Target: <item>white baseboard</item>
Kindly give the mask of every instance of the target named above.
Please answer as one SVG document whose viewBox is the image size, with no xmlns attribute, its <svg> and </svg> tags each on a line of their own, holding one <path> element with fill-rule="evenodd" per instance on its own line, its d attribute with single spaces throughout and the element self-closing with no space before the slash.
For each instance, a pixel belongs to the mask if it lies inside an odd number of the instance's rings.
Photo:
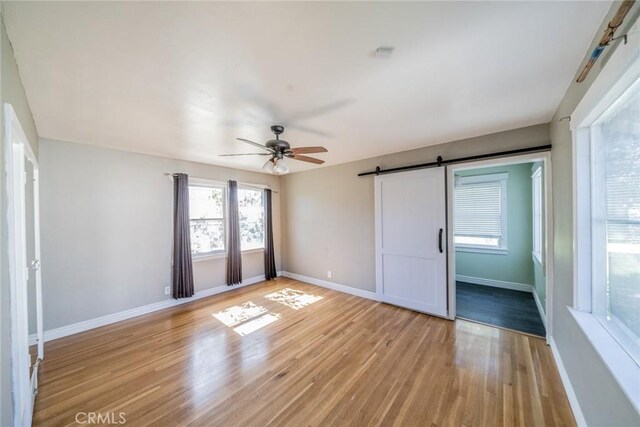
<svg viewBox="0 0 640 427">
<path fill-rule="evenodd" d="M 460 275 L 456 275 L 456 281 L 458 281 L 473 284 L 502 288 L 520 291 L 529 292 L 533 292 L 533 286 L 529 284 L 525 284 L 495 280 L 480 278 L 473 277 Z"/>
<path fill-rule="evenodd" d="M 553 338 L 554 337 L 549 337 L 548 341 L 552 352 L 553 357 L 559 373 L 561 380 L 572 410 L 576 423 L 578 427 L 586 427 L 587 424 L 579 404 L 578 400 L 563 363 L 557 347 Z"/>
<path fill-rule="evenodd" d="M 344 285 L 326 281 L 298 274 L 285 271 L 281 271 L 281 276 L 286 277 L 333 290 L 349 294 L 368 299 L 376 301 L 380 301 L 376 293 Z"/>
<path fill-rule="evenodd" d="M 543 305 L 538 296 L 537 292 L 535 292 L 535 287 L 533 290 L 532 288 L 532 293 L 542 321 L 544 326 L 546 331 L 547 327 L 546 317 Z"/>
<path fill-rule="evenodd" d="M 232 286 L 223 285 L 199 291 L 195 293 L 193 297 L 180 299 L 169 299 L 139 307 L 95 318 L 65 326 L 44 331 L 44 341 L 46 342 L 110 324 L 175 306 L 194 301 L 211 296 L 261 282 L 265 280 L 265 276 L 261 275 L 244 280 L 241 284 Z M 38 339 L 34 333 L 29 336 L 29 345 L 35 345 Z"/>
</svg>

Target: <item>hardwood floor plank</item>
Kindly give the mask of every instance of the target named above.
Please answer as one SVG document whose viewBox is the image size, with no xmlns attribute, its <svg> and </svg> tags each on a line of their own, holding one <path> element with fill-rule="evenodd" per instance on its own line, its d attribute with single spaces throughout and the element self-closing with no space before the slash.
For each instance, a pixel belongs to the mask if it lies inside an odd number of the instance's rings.
<svg viewBox="0 0 640 427">
<path fill-rule="evenodd" d="M 453 322 L 287 279 L 279 278 L 46 343 L 45 359 L 41 367 L 40 387 L 34 414 L 34 425 L 58 426 L 75 425 L 77 412 L 124 413 L 128 425 L 258 426 L 273 425 L 380 425 L 488 426 L 575 425 L 553 358 L 543 340 L 462 320 Z"/>
</svg>

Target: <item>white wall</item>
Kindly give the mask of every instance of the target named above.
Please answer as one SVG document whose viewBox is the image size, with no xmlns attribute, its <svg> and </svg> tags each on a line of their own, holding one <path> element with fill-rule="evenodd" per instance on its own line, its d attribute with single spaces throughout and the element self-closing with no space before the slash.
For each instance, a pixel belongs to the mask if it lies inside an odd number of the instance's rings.
<svg viewBox="0 0 640 427">
<path fill-rule="evenodd" d="M 231 179 L 243 182 L 270 185 L 274 191 L 279 191 L 279 177 L 271 175 L 243 171 L 52 140 L 40 140 L 41 179 L 42 265 L 44 312 L 44 326 L 47 330 L 169 299 L 163 289 L 171 284 L 173 184 L 164 172 L 183 172 L 195 177 L 224 181 Z M 194 262 L 195 292 L 225 284 L 226 258 Z M 243 253 L 243 279 L 264 275 L 263 252 Z M 273 211 L 276 263 L 280 267 L 280 193 L 273 193 Z"/>
</svg>

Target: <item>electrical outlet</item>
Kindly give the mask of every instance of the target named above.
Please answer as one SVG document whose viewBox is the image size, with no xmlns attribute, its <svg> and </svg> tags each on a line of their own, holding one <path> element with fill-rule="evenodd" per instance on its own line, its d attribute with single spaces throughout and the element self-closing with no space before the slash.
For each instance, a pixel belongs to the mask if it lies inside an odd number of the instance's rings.
<svg viewBox="0 0 640 427">
<path fill-rule="evenodd" d="M 169 287 L 165 287 L 164 293 L 166 294 L 164 295 L 169 295 L 171 292 L 171 288 Z"/>
<path fill-rule="evenodd" d="M 327 271 L 327 278 L 331 279 L 332 277 L 332 271 L 328 270 L 330 271 Z"/>
</svg>

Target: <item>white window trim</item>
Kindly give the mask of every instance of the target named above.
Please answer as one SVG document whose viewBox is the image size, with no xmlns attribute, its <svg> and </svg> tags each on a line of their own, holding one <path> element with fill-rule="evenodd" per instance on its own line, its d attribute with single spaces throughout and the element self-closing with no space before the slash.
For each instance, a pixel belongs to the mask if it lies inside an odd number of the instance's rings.
<svg viewBox="0 0 640 427">
<path fill-rule="evenodd" d="M 573 307 L 568 309 L 619 385 L 636 409 L 640 413 L 640 381 L 640 367 L 601 323 L 592 312 L 592 268 L 591 255 L 592 251 L 591 194 L 591 136 L 590 127 L 603 112 L 635 81 L 640 77 L 640 69 L 637 65 L 640 60 L 640 33 L 636 31 L 629 31 L 626 45 L 620 44 L 610 57 L 608 61 L 572 114 L 570 123 L 572 134 L 573 167 L 574 279 L 573 287 L 574 293 Z"/>
<path fill-rule="evenodd" d="M 481 246 L 469 245 L 459 244 L 455 244 L 455 251 L 457 252 L 480 253 L 502 255 L 508 255 L 508 248 L 496 248 Z"/>
<path fill-rule="evenodd" d="M 536 198 L 535 189 L 535 181 L 540 179 L 540 204 L 541 202 L 540 211 L 541 222 L 539 231 L 540 235 L 539 237 L 541 242 L 542 243 L 544 240 L 544 228 L 543 213 L 544 209 L 542 204 L 544 200 L 544 194 L 543 192 L 544 188 L 542 180 L 542 166 L 538 166 L 535 170 L 531 177 L 532 179 L 532 195 L 534 199 L 532 203 L 533 208 L 535 213 Z M 543 246 L 541 243 L 540 250 L 539 251 L 533 250 L 532 252 L 533 260 L 543 267 L 544 267 Z M 535 231 L 535 227 L 532 227 L 534 235 L 533 239 L 534 243 L 536 240 Z M 535 217 L 533 219 L 535 222 Z"/>
<path fill-rule="evenodd" d="M 484 175 L 464 176 L 455 177 L 457 180 L 455 186 L 460 185 L 487 182 L 500 182 L 501 188 L 502 205 L 504 208 L 501 213 L 502 218 L 501 220 L 502 234 L 499 247 L 493 247 L 481 245 L 463 244 L 455 243 L 455 252 L 483 253 L 487 254 L 508 255 L 508 224 L 507 220 L 508 216 L 508 173 L 504 173 L 497 173 Z M 454 243 L 455 241 L 455 231 L 454 233 Z"/>
</svg>

